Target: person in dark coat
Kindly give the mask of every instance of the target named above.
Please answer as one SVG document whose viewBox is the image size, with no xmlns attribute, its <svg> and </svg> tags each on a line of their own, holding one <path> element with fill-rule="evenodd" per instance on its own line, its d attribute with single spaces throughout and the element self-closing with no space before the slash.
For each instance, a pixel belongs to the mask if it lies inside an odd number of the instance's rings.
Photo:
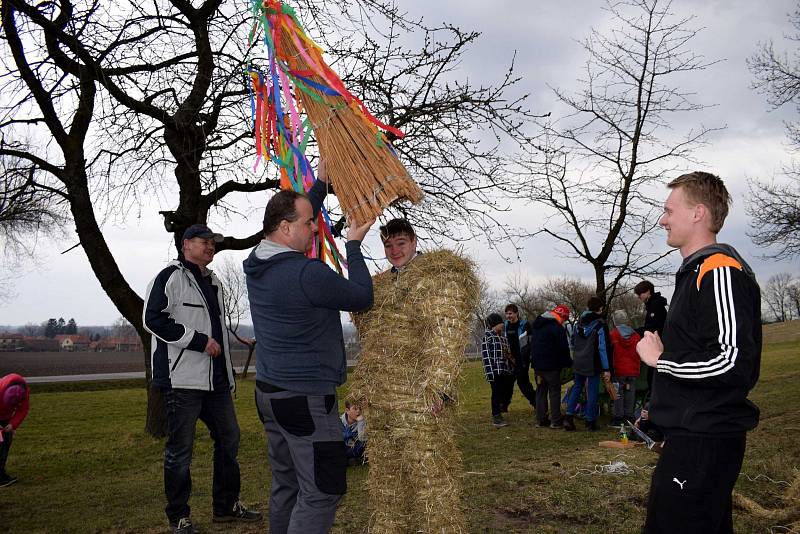
<svg viewBox="0 0 800 534">
<path fill-rule="evenodd" d="M 662 335 L 667 315 L 667 300 L 660 293 L 655 291 L 654 285 L 649 281 L 643 280 L 634 287 L 634 291 L 637 296 L 645 305 L 644 323 L 639 334 L 643 335 L 643 331 L 656 332 L 661 336 Z"/>
<path fill-rule="evenodd" d="M 667 300 L 660 293 L 655 291 L 654 285 L 649 280 L 643 280 L 634 287 L 634 292 L 637 296 L 645 305 L 645 309 L 643 327 L 636 329 L 640 337 L 644 337 L 644 332 L 653 332 L 662 337 L 667 314 Z M 648 394 L 652 389 L 652 385 L 654 370 L 652 367 L 648 367 L 647 372 Z"/>
<path fill-rule="evenodd" d="M 504 328 L 511 354 L 514 370 L 514 379 L 520 391 L 535 411 L 536 393 L 530 379 L 529 372 L 531 364 L 530 357 L 530 324 L 524 319 L 520 318 L 518 305 L 511 303 L 505 307 L 505 317 Z M 513 386 L 508 392 L 504 411 L 506 411 L 513 395 Z"/>
<path fill-rule="evenodd" d="M 552 310 L 539 315 L 532 324 L 531 345 L 532 364 L 537 385 L 536 396 L 536 414 L 538 425 L 542 427 L 549 426 L 554 429 L 563 428 L 563 418 L 560 407 L 561 391 L 561 370 L 572 365 L 568 340 L 564 322 L 568 320 L 570 313 L 569 308 L 562 304 L 557 306 Z M 548 415 L 548 397 L 549 399 L 549 418 Z"/>
</svg>

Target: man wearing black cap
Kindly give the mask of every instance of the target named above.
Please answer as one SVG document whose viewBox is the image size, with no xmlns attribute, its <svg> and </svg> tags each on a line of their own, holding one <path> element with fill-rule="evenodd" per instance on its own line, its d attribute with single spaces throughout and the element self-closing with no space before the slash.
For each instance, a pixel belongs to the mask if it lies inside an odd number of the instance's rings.
<svg viewBox="0 0 800 534">
<path fill-rule="evenodd" d="M 222 240 L 222 235 L 213 233 L 206 225 L 194 224 L 183 233 L 181 254 L 157 275 L 148 286 L 144 310 L 144 326 L 152 335 L 151 356 L 153 385 L 165 390 L 168 430 L 164 459 L 164 481 L 167 500 L 166 512 L 174 534 L 191 534 L 195 532 L 191 522 L 188 501 L 191 490 L 190 467 L 195 429 L 198 418 L 205 423 L 214 442 L 212 499 L 213 503 L 213 522 L 260 521 L 261 514 L 247 509 L 239 500 L 240 474 L 237 458 L 240 434 L 231 395 L 235 388 L 228 335 L 224 325 L 223 289 L 218 278 L 207 267 L 214 257 L 216 243 Z"/>
</svg>

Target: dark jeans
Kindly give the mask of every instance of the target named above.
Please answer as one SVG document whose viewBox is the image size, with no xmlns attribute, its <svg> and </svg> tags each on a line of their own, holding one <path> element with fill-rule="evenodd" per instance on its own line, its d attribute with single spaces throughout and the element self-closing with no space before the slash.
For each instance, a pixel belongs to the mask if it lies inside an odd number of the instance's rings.
<svg viewBox="0 0 800 534">
<path fill-rule="evenodd" d="M 496 375 L 494 381 L 490 382 L 491 390 L 491 407 L 492 415 L 495 416 L 501 415 L 504 406 L 507 406 L 507 402 L 509 395 L 509 391 L 513 391 L 514 381 L 514 376 L 509 374 L 505 375 L 501 374 L 500 375 Z"/>
<path fill-rule="evenodd" d="M 240 485 L 240 471 L 237 459 L 240 434 L 230 390 L 207 391 L 184 389 L 172 389 L 165 392 L 167 409 L 168 434 L 164 456 L 164 481 L 167 500 L 166 513 L 171 524 L 175 524 L 179 519 L 191 515 L 188 501 L 191 491 L 190 467 L 197 420 L 203 420 L 214 443 L 213 462 L 212 500 L 214 512 L 220 514 L 230 512 L 239 497 Z"/>
<path fill-rule="evenodd" d="M 6 475 L 5 469 L 8 456 L 10 448 L 12 443 L 13 433 L 11 432 L 2 431 L 3 442 L 0 445 L 0 476 Z M 0 421 L 0 427 L 5 427 L 8 423 L 8 421 Z"/>
<path fill-rule="evenodd" d="M 652 478 L 648 502 L 647 518 L 644 530 L 646 534 L 681 532 L 685 534 L 733 534 L 732 511 L 732 491 L 742 465 L 746 444 L 746 436 L 736 437 L 668 436 Z"/>
<path fill-rule="evenodd" d="M 561 410 L 561 389 L 560 370 L 552 370 L 546 371 L 535 371 L 537 384 L 536 397 L 536 416 L 539 423 L 545 423 L 548 419 L 548 399 L 549 401 L 549 418 L 552 425 L 559 426 L 563 424 L 563 418 Z"/>
<path fill-rule="evenodd" d="M 514 379 L 524 397 L 527 399 L 531 406 L 535 408 L 536 400 L 536 392 L 531 382 L 529 373 L 530 369 L 530 362 L 520 357 L 515 364 L 514 375 Z M 508 403 L 509 405 L 513 394 L 513 385 L 511 386 L 508 398 Z"/>
</svg>

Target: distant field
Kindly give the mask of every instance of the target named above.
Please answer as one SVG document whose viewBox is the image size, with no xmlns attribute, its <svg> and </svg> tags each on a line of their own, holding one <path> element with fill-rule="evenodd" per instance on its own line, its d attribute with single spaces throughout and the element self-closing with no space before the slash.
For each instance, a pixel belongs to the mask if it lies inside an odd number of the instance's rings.
<svg viewBox="0 0 800 534">
<path fill-rule="evenodd" d="M 29 377 L 43 376 L 136 372 L 144 372 L 144 354 L 136 352 L 0 352 L 0 376 L 13 372 Z M 800 341 L 800 319 L 788 322 L 764 325 L 764 344 Z M 233 361 L 235 366 L 244 366 L 248 352 L 234 350 Z M 254 365 L 255 356 L 250 365 Z"/>
<path fill-rule="evenodd" d="M 29 377 L 40 376 L 90 374 L 129 372 L 144 372 L 145 368 L 144 356 L 142 352 L 0 352 L 0 376 L 13 372 Z M 232 351 L 232 358 L 235 366 L 244 365 L 247 357 L 247 351 Z"/>
</svg>

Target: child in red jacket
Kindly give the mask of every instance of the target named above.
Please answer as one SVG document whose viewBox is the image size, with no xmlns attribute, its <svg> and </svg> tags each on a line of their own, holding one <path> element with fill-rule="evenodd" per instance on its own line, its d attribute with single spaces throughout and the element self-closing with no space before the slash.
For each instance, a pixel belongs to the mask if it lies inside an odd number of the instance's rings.
<svg viewBox="0 0 800 534">
<path fill-rule="evenodd" d="M 613 418 L 610 426 L 619 427 L 624 421 L 634 421 L 635 391 L 635 382 L 640 373 L 640 359 L 636 351 L 636 345 L 642 338 L 631 328 L 629 318 L 624 310 L 616 310 L 612 315 L 615 326 L 610 335 L 613 353 L 614 382 L 618 392 L 618 396 L 613 405 Z"/>
<path fill-rule="evenodd" d="M 24 378 L 17 374 L 10 374 L 0 378 L 0 487 L 8 486 L 16 482 L 18 479 L 7 474 L 5 468 L 13 436 L 29 412 L 29 389 Z"/>
</svg>

